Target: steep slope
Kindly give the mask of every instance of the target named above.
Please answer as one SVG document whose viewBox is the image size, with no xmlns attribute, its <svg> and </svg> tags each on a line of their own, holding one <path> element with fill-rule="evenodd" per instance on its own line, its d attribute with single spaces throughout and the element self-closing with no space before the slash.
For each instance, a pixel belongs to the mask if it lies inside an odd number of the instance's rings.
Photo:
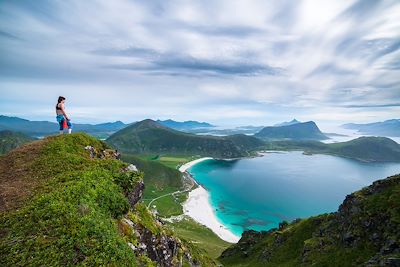
<svg viewBox="0 0 400 267">
<path fill-rule="evenodd" d="M 146 185 L 146 188 L 144 192 L 144 198 L 153 198 L 160 195 L 179 190 L 183 188 L 182 173 L 175 169 L 169 168 L 158 162 L 148 160 L 144 160 L 132 155 L 127 154 L 123 154 L 122 159 L 126 162 L 132 163 L 144 172 L 144 181 Z"/>
<path fill-rule="evenodd" d="M 276 126 L 278 127 L 271 126 L 263 128 L 260 132 L 256 133 L 255 136 L 262 139 L 279 139 L 302 140 L 319 140 L 330 139 L 324 135 L 313 121 L 301 123 L 296 123 L 288 125 L 282 126 Z"/>
<path fill-rule="evenodd" d="M 0 155 L 4 154 L 15 148 L 19 147 L 21 145 L 31 141 L 36 140 L 35 139 L 26 135 L 22 133 L 14 132 L 6 130 L 2 130 L 4 131 L 0 131 Z"/>
<path fill-rule="evenodd" d="M 262 146 L 263 142 L 253 137 L 242 135 L 224 137 L 210 136 L 205 136 L 197 135 L 181 132 L 171 129 L 151 120 L 144 120 L 128 127 L 114 134 L 107 139 L 107 143 L 120 150 L 128 153 L 145 154 L 155 153 L 166 154 L 194 155 L 231 158 L 247 156 L 258 147 Z"/>
<path fill-rule="evenodd" d="M 400 136 L 400 119 L 390 119 L 392 120 L 387 120 L 382 122 L 378 122 L 363 124 L 359 124 L 351 123 L 340 126 L 347 129 L 351 129 L 359 131 L 360 133 L 367 134 L 385 136 L 394 136 L 392 137 Z"/>
<path fill-rule="evenodd" d="M 215 266 L 214 262 L 207 257 L 204 252 L 193 245 L 176 237 L 172 231 L 166 228 L 139 202 L 143 192 L 143 174 L 130 168 L 127 163 L 115 159 L 114 151 L 107 148 L 106 144 L 84 134 L 67 135 L 51 137 L 29 143 L 18 148 L 0 158 L 0 202 L 1 206 L 0 227 L 0 266 L 54 266 L 75 265 L 104 266 L 176 266 L 180 262 L 190 266 Z"/>
<path fill-rule="evenodd" d="M 227 266 L 341 266 L 399 266 L 400 262 L 400 175 L 396 175 L 375 182 L 371 185 L 347 196 L 343 203 L 335 213 L 321 215 L 302 220 L 296 220 L 290 224 L 283 222 L 278 229 L 273 229 L 267 232 L 246 231 L 239 242 L 222 253 L 220 259 Z"/>
<path fill-rule="evenodd" d="M 371 162 L 400 162 L 400 144 L 386 137 L 370 137 L 360 137 L 349 141 L 337 143 L 326 144 L 316 141 L 278 141 L 267 143 L 266 146 L 268 149 L 279 150 L 304 150 L 306 154 L 320 153 L 346 157 L 362 161 Z"/>
</svg>

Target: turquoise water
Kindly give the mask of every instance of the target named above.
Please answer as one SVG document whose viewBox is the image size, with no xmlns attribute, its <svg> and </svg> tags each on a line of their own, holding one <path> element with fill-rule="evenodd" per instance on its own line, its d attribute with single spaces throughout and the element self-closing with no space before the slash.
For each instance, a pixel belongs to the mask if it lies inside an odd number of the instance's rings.
<svg viewBox="0 0 400 267">
<path fill-rule="evenodd" d="M 349 159 L 326 155 L 303 155 L 301 151 L 290 152 L 267 153 L 262 157 L 252 158 L 229 161 L 219 160 L 207 160 L 193 166 L 189 171 L 200 184 L 210 192 L 210 201 L 220 221 L 234 233 L 240 235 L 245 229 L 267 230 L 278 226 L 279 221 L 307 217 L 318 214 L 336 211 L 346 195 L 370 184 L 375 180 L 400 173 L 400 163 L 364 163 Z"/>
</svg>

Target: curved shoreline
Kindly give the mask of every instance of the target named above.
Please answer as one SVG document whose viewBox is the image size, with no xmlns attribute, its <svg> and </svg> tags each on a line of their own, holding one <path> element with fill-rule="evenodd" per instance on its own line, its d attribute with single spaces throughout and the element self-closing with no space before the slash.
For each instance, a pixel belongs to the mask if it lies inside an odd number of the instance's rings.
<svg viewBox="0 0 400 267">
<path fill-rule="evenodd" d="M 236 243 L 239 241 L 240 237 L 232 233 L 228 228 L 221 224 L 215 214 L 214 210 L 209 201 L 209 192 L 200 185 L 195 181 L 194 181 L 198 186 L 197 188 L 189 192 L 189 196 L 183 205 L 184 214 L 190 217 L 199 223 L 206 226 L 210 229 L 222 239 L 228 242 L 232 243 Z M 186 173 L 190 175 L 187 171 L 189 168 L 200 162 L 211 159 L 213 159 L 209 157 L 205 157 L 187 163 L 183 165 L 179 169 L 180 172 Z"/>
</svg>

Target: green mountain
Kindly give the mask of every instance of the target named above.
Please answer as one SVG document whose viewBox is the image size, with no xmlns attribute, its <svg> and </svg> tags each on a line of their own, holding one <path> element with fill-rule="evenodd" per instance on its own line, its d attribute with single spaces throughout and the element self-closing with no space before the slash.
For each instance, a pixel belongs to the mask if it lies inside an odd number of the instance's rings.
<svg viewBox="0 0 400 267">
<path fill-rule="evenodd" d="M 400 162 L 400 145 L 391 139 L 384 137 L 372 137 L 361 137 L 345 142 L 327 144 L 316 141 L 278 141 L 267 143 L 266 148 L 274 150 L 303 150 L 307 154 L 318 154 L 316 153 L 328 154 L 350 158 L 368 162 Z"/>
<path fill-rule="evenodd" d="M 318 127 L 313 121 L 308 121 L 310 122 L 297 123 L 281 126 L 271 126 L 265 127 L 260 131 L 254 135 L 259 138 L 267 140 L 277 140 L 281 139 L 294 140 L 319 140 L 330 139 L 322 133 Z"/>
<path fill-rule="evenodd" d="M 164 126 L 152 120 L 147 119 L 125 128 L 115 133 L 107 139 L 107 143 L 124 152 L 138 154 L 155 154 L 153 153 L 176 155 L 193 155 L 208 156 L 220 158 L 233 158 L 247 156 L 253 151 L 262 146 L 263 142 L 254 137 L 243 135 L 223 136 L 225 137 L 215 136 L 204 136 L 181 132 Z"/>
<path fill-rule="evenodd" d="M 183 266 L 216 266 L 214 260 L 210 259 L 203 250 L 191 243 L 177 237 L 173 230 L 165 226 L 153 216 L 141 201 L 144 187 L 142 172 L 133 170 L 128 163 L 115 159 L 114 151 L 109 149 L 106 144 L 85 134 L 73 134 L 50 137 L 23 145 L 0 158 L 0 256 L 0 266 L 70 266 L 74 265 L 87 266 L 178 266 L 181 262 Z"/>
<path fill-rule="evenodd" d="M 0 155 L 4 154 L 10 151 L 11 150 L 16 148 L 25 143 L 35 140 L 35 139 L 26 135 L 22 133 L 19 133 L 6 130 L 2 130 L 4 131 L 0 131 Z"/>
<path fill-rule="evenodd" d="M 293 221 L 292 223 L 282 222 L 278 228 L 263 232 L 245 231 L 239 242 L 223 252 L 219 260 L 226 266 L 249 266 L 254 267 L 261 266 L 265 267 L 274 266 L 399 266 L 400 262 L 400 175 L 396 175 L 375 182 L 371 185 L 349 195 L 340 206 L 337 212 Z"/>
<path fill-rule="evenodd" d="M 361 133 L 364 134 L 376 135 L 385 136 L 389 136 L 396 137 L 400 136 L 400 119 L 390 119 L 392 120 L 387 120 L 382 122 L 378 122 L 363 124 L 359 124 L 351 123 L 342 125 L 343 128 L 356 130 Z"/>
</svg>

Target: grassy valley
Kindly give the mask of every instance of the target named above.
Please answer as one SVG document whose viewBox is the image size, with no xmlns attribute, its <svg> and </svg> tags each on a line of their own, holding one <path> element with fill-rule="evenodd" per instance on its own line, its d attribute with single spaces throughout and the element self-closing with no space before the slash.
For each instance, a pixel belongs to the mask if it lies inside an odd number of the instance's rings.
<svg viewBox="0 0 400 267">
<path fill-rule="evenodd" d="M 126 154 L 121 158 L 125 161 L 135 165 L 144 172 L 144 179 L 145 187 L 143 195 L 143 202 L 147 205 L 151 204 L 151 209 L 154 204 L 160 216 L 167 217 L 182 214 L 183 212 L 181 203 L 185 201 L 187 197 L 187 194 L 182 173 L 175 168 L 168 167 L 165 165 L 155 160 L 145 160 L 133 155 Z"/>
</svg>

